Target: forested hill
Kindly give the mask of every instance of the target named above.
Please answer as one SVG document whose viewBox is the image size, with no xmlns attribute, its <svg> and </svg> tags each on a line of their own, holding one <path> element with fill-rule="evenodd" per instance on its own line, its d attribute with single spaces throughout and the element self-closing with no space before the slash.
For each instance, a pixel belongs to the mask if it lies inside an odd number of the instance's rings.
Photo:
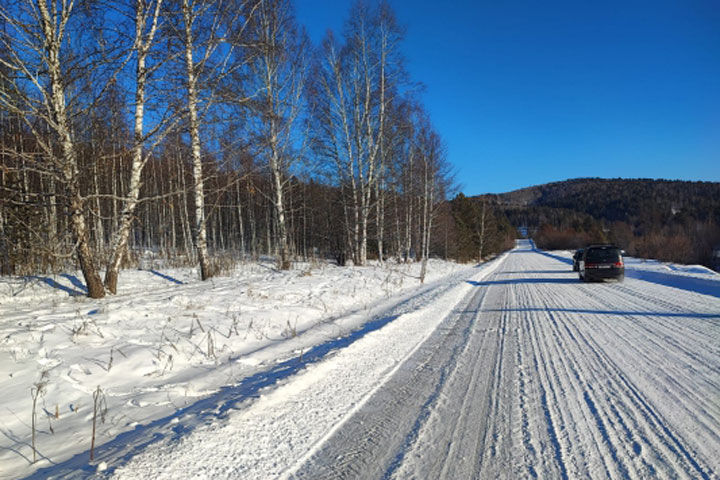
<svg viewBox="0 0 720 480">
<path fill-rule="evenodd" d="M 588 241 L 614 241 L 622 244 L 635 254 L 673 261 L 708 263 L 711 250 L 720 240 L 720 183 L 640 179 L 616 179 L 582 178 L 534 186 L 506 193 L 474 197 L 490 199 L 505 211 L 512 224 L 528 226 L 540 243 L 545 242 L 549 248 L 572 248 Z"/>
<path fill-rule="evenodd" d="M 665 219 L 678 215 L 688 215 L 702 220 L 720 216 L 720 182 L 696 182 L 641 179 L 612 179 L 584 178 L 551 183 L 522 189 L 497 195 L 498 202 L 506 205 L 529 206 L 542 206 L 568 209 L 589 214 L 595 218 L 610 221 L 635 222 L 644 218 Z"/>
</svg>

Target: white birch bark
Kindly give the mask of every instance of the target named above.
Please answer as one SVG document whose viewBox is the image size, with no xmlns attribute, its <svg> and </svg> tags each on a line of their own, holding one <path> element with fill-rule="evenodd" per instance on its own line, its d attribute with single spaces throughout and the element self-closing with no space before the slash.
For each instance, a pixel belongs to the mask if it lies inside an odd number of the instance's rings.
<svg viewBox="0 0 720 480">
<path fill-rule="evenodd" d="M 290 146 L 293 124 L 299 113 L 304 81 L 304 71 L 303 58 L 305 45 L 296 28 L 290 9 L 290 4 L 282 0 L 261 0 L 256 17 L 256 34 L 260 45 L 260 53 L 257 57 L 255 71 L 261 78 L 260 90 L 264 99 L 259 113 L 262 119 L 262 136 L 267 138 L 267 156 L 271 176 L 273 196 L 272 201 L 275 212 L 280 269 L 290 269 L 290 250 L 285 191 L 291 160 Z"/>
<path fill-rule="evenodd" d="M 66 27 L 72 12 L 73 2 L 62 4 L 60 12 L 50 11 L 44 0 L 40 0 L 37 5 L 42 32 L 45 42 L 45 60 L 50 80 L 50 91 L 46 101 L 49 105 L 54 129 L 58 136 L 60 147 L 60 159 L 61 173 L 69 193 L 71 224 L 77 257 L 91 298 L 102 298 L 105 293 L 94 259 L 90 244 L 86 218 L 84 213 L 85 201 L 80 190 L 79 179 L 79 171 L 74 142 L 67 116 L 63 75 L 60 54 Z"/>
<path fill-rule="evenodd" d="M 112 240 L 111 255 L 105 274 L 105 286 L 110 293 L 115 294 L 117 290 L 118 276 L 122 260 L 126 252 L 129 234 L 140 193 L 142 172 L 147 161 L 143 154 L 144 143 L 144 123 L 146 84 L 148 79 L 148 72 L 146 66 L 146 61 L 156 33 L 161 8 L 163 0 L 156 0 L 154 9 L 149 8 L 144 0 L 136 0 L 135 35 L 134 47 L 137 57 L 134 126 L 134 139 L 129 189 L 123 206 L 118 228 Z M 148 13 L 152 15 L 148 32 L 146 32 Z"/>
<path fill-rule="evenodd" d="M 421 265 L 420 282 L 424 284 L 424 281 L 427 269 L 427 260 L 429 248 L 429 238 L 430 208 L 431 192 L 427 154 L 423 154 L 423 188 L 424 190 L 422 200 L 423 209 L 422 214 L 421 248 L 422 263 Z"/>
<path fill-rule="evenodd" d="M 204 202 L 205 198 L 200 139 L 200 125 L 198 115 L 198 100 L 196 66 L 194 60 L 194 44 L 193 23 L 195 18 L 192 5 L 189 0 L 183 0 L 182 4 L 184 25 L 185 58 L 187 81 L 187 105 L 189 116 L 189 126 L 191 141 L 191 151 L 193 167 L 195 214 L 193 233 L 193 238 L 199 261 L 201 279 L 206 280 L 212 276 L 207 245 L 207 229 Z"/>
</svg>

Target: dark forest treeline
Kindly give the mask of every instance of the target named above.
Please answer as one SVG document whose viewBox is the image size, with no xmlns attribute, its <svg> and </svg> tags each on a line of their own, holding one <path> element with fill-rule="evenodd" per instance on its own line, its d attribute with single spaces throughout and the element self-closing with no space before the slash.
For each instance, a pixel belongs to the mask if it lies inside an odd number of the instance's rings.
<svg viewBox="0 0 720 480">
<path fill-rule="evenodd" d="M 424 261 L 431 255 L 467 260 L 482 258 L 509 246 L 513 234 L 500 209 L 475 210 L 462 199 L 447 201 L 455 188 L 442 141 L 416 95 L 417 88 L 404 67 L 401 51 L 403 32 L 387 2 L 354 2 L 341 34 L 329 32 L 319 46 L 313 46 L 295 18 L 291 0 L 161 0 L 62 2 L 19 0 L 0 5 L 0 273 L 26 275 L 80 267 L 92 298 L 116 291 L 120 270 L 150 252 L 181 264 L 197 264 L 203 280 L 217 274 L 240 258 L 274 255 L 280 268 L 289 268 L 292 260 L 329 257 L 363 266 L 369 258 Z"/>
<path fill-rule="evenodd" d="M 478 200 L 459 194 L 450 203 L 454 227 L 456 249 L 452 257 L 464 261 L 481 261 L 489 256 L 513 248 L 517 235 L 517 228 L 512 226 L 504 211 L 493 200 L 483 199 Z"/>
<path fill-rule="evenodd" d="M 684 263 L 698 263 L 710 266 L 713 249 L 720 244 L 720 183 L 638 179 L 576 179 L 538 186 L 498 195 L 493 197 L 504 209 L 514 225 L 527 225 L 533 232 L 537 244 L 543 248 L 571 249 L 580 247 L 592 242 L 613 242 L 621 246 L 634 256 Z"/>
</svg>

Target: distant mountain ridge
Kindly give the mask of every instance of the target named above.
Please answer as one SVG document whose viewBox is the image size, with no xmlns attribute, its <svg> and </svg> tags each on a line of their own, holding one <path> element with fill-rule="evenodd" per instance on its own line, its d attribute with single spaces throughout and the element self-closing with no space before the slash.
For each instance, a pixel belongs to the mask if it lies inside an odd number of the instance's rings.
<svg viewBox="0 0 720 480">
<path fill-rule="evenodd" d="M 544 207 L 568 209 L 587 214 L 599 220 L 636 223 L 649 216 L 661 221 L 668 220 L 675 215 L 688 215 L 699 220 L 720 217 L 720 182 L 640 179 L 621 179 L 579 178 L 528 187 L 505 193 L 480 195 L 472 198 L 492 198 L 498 205 L 510 207 Z"/>
<path fill-rule="evenodd" d="M 476 202 L 485 201 L 504 213 L 511 224 L 516 228 L 525 227 L 541 248 L 554 249 L 578 248 L 591 242 L 610 241 L 622 246 L 634 256 L 684 263 L 701 263 L 708 266 L 715 265 L 713 256 L 720 243 L 720 182 L 638 179 L 579 178 L 529 187 L 505 193 L 480 195 L 471 198 Z"/>
</svg>

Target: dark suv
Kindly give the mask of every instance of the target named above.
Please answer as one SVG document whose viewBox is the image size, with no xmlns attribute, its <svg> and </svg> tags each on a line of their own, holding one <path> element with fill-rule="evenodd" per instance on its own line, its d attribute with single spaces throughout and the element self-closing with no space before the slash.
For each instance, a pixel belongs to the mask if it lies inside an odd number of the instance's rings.
<svg viewBox="0 0 720 480">
<path fill-rule="evenodd" d="M 612 279 L 616 279 L 621 282 L 624 278 L 624 262 L 622 256 L 622 250 L 616 246 L 603 244 L 604 245 L 591 245 L 585 248 L 579 263 L 579 279 L 586 281 Z"/>
</svg>

